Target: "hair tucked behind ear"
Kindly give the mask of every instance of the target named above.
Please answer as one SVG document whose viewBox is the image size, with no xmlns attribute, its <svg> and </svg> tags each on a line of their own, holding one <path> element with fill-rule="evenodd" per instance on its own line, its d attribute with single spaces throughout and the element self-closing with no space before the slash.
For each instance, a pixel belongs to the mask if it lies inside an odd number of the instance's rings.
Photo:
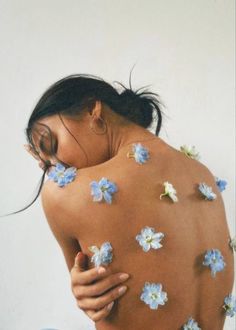
<svg viewBox="0 0 236 330">
<path fill-rule="evenodd" d="M 144 87 L 134 91 L 131 85 L 131 73 L 129 79 L 130 89 L 118 82 L 114 81 L 122 86 L 123 90 L 118 93 L 118 90 L 101 78 L 93 75 L 85 74 L 74 74 L 63 78 L 53 84 L 46 90 L 37 103 L 29 119 L 28 124 L 25 130 L 27 141 L 31 146 L 33 150 L 37 153 L 32 137 L 33 132 L 37 129 L 37 123 L 40 119 L 57 114 L 61 114 L 79 119 L 81 114 L 86 110 L 91 109 L 95 101 L 99 100 L 109 106 L 111 110 L 121 115 L 128 121 L 133 122 L 147 129 L 157 117 L 157 125 L 155 134 L 158 135 L 160 131 L 162 123 L 162 112 L 159 105 L 162 104 L 158 98 L 158 94 L 145 90 L 140 92 Z M 22 209 L 11 214 L 20 212 L 32 205 L 39 195 L 42 188 L 46 171 L 49 166 L 45 161 L 45 170 L 41 180 L 39 190 L 36 196 L 30 204 Z M 52 155 L 56 156 L 53 152 L 53 148 L 51 145 Z M 154 116 L 155 111 L 157 116 Z M 50 134 L 50 128 L 48 130 Z"/>
</svg>

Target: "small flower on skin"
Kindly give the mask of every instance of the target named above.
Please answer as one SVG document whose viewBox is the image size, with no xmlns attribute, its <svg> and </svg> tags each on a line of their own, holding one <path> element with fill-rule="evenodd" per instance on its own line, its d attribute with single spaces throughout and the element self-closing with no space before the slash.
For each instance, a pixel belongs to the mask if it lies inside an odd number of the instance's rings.
<svg viewBox="0 0 236 330">
<path fill-rule="evenodd" d="M 90 251 L 94 253 L 94 254 L 91 258 L 91 262 L 93 262 L 97 268 L 98 267 L 101 265 L 106 265 L 112 262 L 112 256 L 113 258 L 112 251 L 113 250 L 111 245 L 110 242 L 106 242 L 102 244 L 100 249 L 96 246 L 90 246 L 89 249 Z"/>
<path fill-rule="evenodd" d="M 94 196 L 93 199 L 94 202 L 100 202 L 104 198 L 107 203 L 110 204 L 112 203 L 112 194 L 118 191 L 116 184 L 108 180 L 107 178 L 103 177 L 102 178 L 98 183 L 96 181 L 92 181 L 90 184 L 91 190 L 91 195 Z"/>
<path fill-rule="evenodd" d="M 220 192 L 221 192 L 226 189 L 227 181 L 219 179 L 219 178 L 215 176 L 215 180 Z"/>
<path fill-rule="evenodd" d="M 141 143 L 135 143 L 134 142 L 132 151 L 127 153 L 127 157 L 130 158 L 134 158 L 137 163 L 142 164 L 144 163 L 150 158 L 148 149 L 142 146 Z"/>
<path fill-rule="evenodd" d="M 234 237 L 229 240 L 229 244 L 234 251 L 236 252 L 236 236 Z"/>
<path fill-rule="evenodd" d="M 227 316 L 233 317 L 236 313 L 236 298 L 231 294 L 229 294 L 229 295 L 225 297 L 224 301 L 224 305 L 222 306 L 225 310 Z"/>
<path fill-rule="evenodd" d="M 74 167 L 70 167 L 66 169 L 61 163 L 57 163 L 55 167 L 48 173 L 48 179 L 53 181 L 57 183 L 59 187 L 63 187 L 74 180 L 76 176 L 76 171 L 78 170 Z"/>
<path fill-rule="evenodd" d="M 154 228 L 146 226 L 146 227 L 141 230 L 141 234 L 136 235 L 136 239 L 142 247 L 144 252 L 146 252 L 150 250 L 150 248 L 157 249 L 162 247 L 162 244 L 161 246 L 160 242 L 164 236 L 164 234 L 160 232 L 156 233 Z"/>
<path fill-rule="evenodd" d="M 189 321 L 184 325 L 182 329 L 185 330 L 201 330 L 201 328 L 199 327 L 197 322 L 191 317 L 187 320 Z"/>
<path fill-rule="evenodd" d="M 180 146 L 180 151 L 184 153 L 187 156 L 193 159 L 198 160 L 200 159 L 200 155 L 199 152 L 196 151 L 195 146 L 191 146 L 183 145 L 184 146 Z"/>
<path fill-rule="evenodd" d="M 217 195 L 212 191 L 212 187 L 208 186 L 203 182 L 204 183 L 200 183 L 198 187 L 199 191 L 205 196 L 205 200 L 213 200 L 217 198 Z"/>
<path fill-rule="evenodd" d="M 165 192 L 160 195 L 160 199 L 162 199 L 162 196 L 166 196 L 165 195 L 169 196 L 172 200 L 173 202 L 177 202 L 178 200 L 178 199 L 176 195 L 176 191 L 173 186 L 172 184 L 167 181 L 165 183 L 164 181 Z"/>
<path fill-rule="evenodd" d="M 168 300 L 167 295 L 167 293 L 162 291 L 162 284 L 160 283 L 152 283 L 146 282 L 143 288 L 143 291 L 140 297 L 141 300 L 145 302 L 145 304 L 149 305 L 150 307 L 150 309 L 158 309 L 158 305 L 164 305 L 167 300 Z"/>
<path fill-rule="evenodd" d="M 205 260 L 203 261 L 203 265 L 208 266 L 211 268 L 211 274 L 214 278 L 216 273 L 217 272 L 222 271 L 224 268 L 226 264 L 224 261 L 224 259 L 221 253 L 218 249 L 210 249 L 212 250 L 207 250 L 207 252 L 205 255 Z"/>
</svg>

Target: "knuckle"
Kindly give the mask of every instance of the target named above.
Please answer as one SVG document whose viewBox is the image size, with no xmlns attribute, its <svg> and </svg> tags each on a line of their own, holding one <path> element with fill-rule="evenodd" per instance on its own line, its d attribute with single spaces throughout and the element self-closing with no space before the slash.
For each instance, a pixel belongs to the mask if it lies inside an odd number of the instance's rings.
<svg viewBox="0 0 236 330">
<path fill-rule="evenodd" d="M 98 297 L 100 298 L 95 298 L 94 302 L 93 303 L 93 309 L 100 309 L 105 305 L 104 298 L 102 297 Z"/>
<path fill-rule="evenodd" d="M 78 299 L 82 298 L 83 296 L 83 289 L 82 288 L 78 288 L 75 290 L 74 288 L 74 296 Z"/>
<path fill-rule="evenodd" d="M 81 309 L 83 309 L 83 304 L 80 300 L 76 300 L 77 307 Z"/>
</svg>

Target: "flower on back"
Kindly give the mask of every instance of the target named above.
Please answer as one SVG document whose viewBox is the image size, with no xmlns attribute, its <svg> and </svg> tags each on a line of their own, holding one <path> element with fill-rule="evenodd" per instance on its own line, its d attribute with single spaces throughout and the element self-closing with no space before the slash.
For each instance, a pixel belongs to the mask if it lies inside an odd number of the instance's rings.
<svg viewBox="0 0 236 330">
<path fill-rule="evenodd" d="M 226 189 L 227 181 L 220 179 L 219 178 L 215 176 L 215 180 L 220 192 L 221 192 Z"/>
<path fill-rule="evenodd" d="M 162 196 L 166 196 L 165 195 L 170 197 L 171 198 L 173 202 L 177 202 L 178 200 L 177 196 L 176 195 L 176 191 L 173 186 L 172 184 L 167 181 L 165 183 L 164 181 L 165 192 L 160 195 L 160 199 L 162 199 Z"/>
<path fill-rule="evenodd" d="M 226 264 L 224 261 L 224 259 L 221 253 L 218 249 L 210 249 L 212 250 L 207 250 L 207 252 L 204 257 L 205 257 L 205 260 L 203 261 L 203 265 L 208 266 L 210 267 L 212 276 L 215 277 L 216 273 L 223 270 Z"/>
<path fill-rule="evenodd" d="M 236 252 L 236 236 L 232 238 L 231 239 L 230 237 L 229 244 L 234 251 Z"/>
<path fill-rule="evenodd" d="M 93 262 L 97 268 L 98 267 L 101 265 L 106 265 L 112 262 L 112 256 L 113 258 L 112 251 L 112 247 L 110 243 L 111 242 L 106 242 L 102 244 L 100 249 L 96 246 L 90 246 L 89 249 L 90 251 L 94 253 L 94 254 L 91 258 L 91 262 Z"/>
<path fill-rule="evenodd" d="M 99 182 L 93 181 L 90 184 L 91 190 L 91 194 L 93 197 L 93 201 L 95 202 L 99 202 L 103 200 L 103 198 L 109 204 L 113 203 L 112 202 L 112 194 L 118 191 L 116 184 L 108 180 L 107 178 L 103 177 L 102 178 Z"/>
<path fill-rule="evenodd" d="M 150 158 L 148 149 L 141 145 L 141 143 L 134 143 L 132 147 L 132 151 L 127 153 L 127 157 L 130 158 L 134 158 L 137 163 L 142 164 L 143 164 Z"/>
<path fill-rule="evenodd" d="M 180 151 L 184 153 L 184 154 L 190 158 L 197 160 L 201 159 L 200 158 L 200 155 L 195 148 L 195 146 L 186 145 L 182 145 L 181 147 L 180 145 Z"/>
<path fill-rule="evenodd" d="M 224 305 L 222 306 L 225 310 L 226 315 L 232 317 L 236 314 L 236 298 L 231 294 L 230 294 L 224 298 Z"/>
<path fill-rule="evenodd" d="M 217 198 L 217 195 L 212 191 L 212 187 L 208 186 L 203 182 L 204 183 L 200 183 L 198 187 L 199 191 L 201 192 L 204 197 L 205 195 L 205 200 L 213 200 Z"/>
<path fill-rule="evenodd" d="M 154 228 L 146 226 L 146 227 L 141 230 L 141 234 L 136 235 L 136 239 L 139 243 L 141 247 L 142 245 L 143 251 L 145 251 L 146 252 L 150 250 L 150 248 L 157 249 L 162 247 L 162 244 L 161 246 L 160 242 L 164 236 L 164 234 L 160 232 L 156 233 Z"/>
<path fill-rule="evenodd" d="M 201 329 L 198 325 L 198 324 L 191 316 L 188 320 L 188 322 L 181 328 L 184 330 L 201 330 Z"/>
<path fill-rule="evenodd" d="M 168 300 L 167 295 L 167 293 L 162 291 L 162 284 L 160 283 L 152 283 L 146 282 L 143 288 L 143 291 L 140 297 L 141 300 L 145 302 L 145 304 L 149 305 L 150 309 L 158 309 L 158 305 L 164 305 L 167 300 Z"/>
<path fill-rule="evenodd" d="M 48 179 L 53 181 L 57 183 L 59 187 L 63 187 L 74 180 L 76 176 L 76 171 L 78 170 L 74 167 L 70 167 L 66 169 L 61 163 L 57 163 L 55 167 L 56 168 L 51 169 L 49 173 L 48 174 Z"/>
</svg>

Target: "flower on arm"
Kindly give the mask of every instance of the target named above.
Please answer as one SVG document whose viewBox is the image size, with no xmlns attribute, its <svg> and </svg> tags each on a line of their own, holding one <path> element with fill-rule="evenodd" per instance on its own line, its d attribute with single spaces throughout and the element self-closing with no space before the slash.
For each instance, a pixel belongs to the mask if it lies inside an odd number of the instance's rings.
<svg viewBox="0 0 236 330">
<path fill-rule="evenodd" d="M 230 294 L 224 298 L 224 305 L 222 306 L 224 309 L 227 316 L 233 317 L 236 313 L 236 298 L 231 294 Z"/>
<path fill-rule="evenodd" d="M 63 187 L 74 180 L 76 176 L 77 172 L 76 174 L 77 169 L 74 167 L 70 167 L 66 169 L 61 163 L 57 163 L 55 167 L 56 168 L 51 169 L 48 174 L 48 179 L 57 183 L 59 187 Z"/>
<path fill-rule="evenodd" d="M 132 147 L 132 151 L 128 152 L 127 155 L 128 158 L 134 158 L 136 162 L 140 164 L 144 164 L 150 157 L 148 149 L 141 145 L 141 143 L 134 143 Z"/>
</svg>

